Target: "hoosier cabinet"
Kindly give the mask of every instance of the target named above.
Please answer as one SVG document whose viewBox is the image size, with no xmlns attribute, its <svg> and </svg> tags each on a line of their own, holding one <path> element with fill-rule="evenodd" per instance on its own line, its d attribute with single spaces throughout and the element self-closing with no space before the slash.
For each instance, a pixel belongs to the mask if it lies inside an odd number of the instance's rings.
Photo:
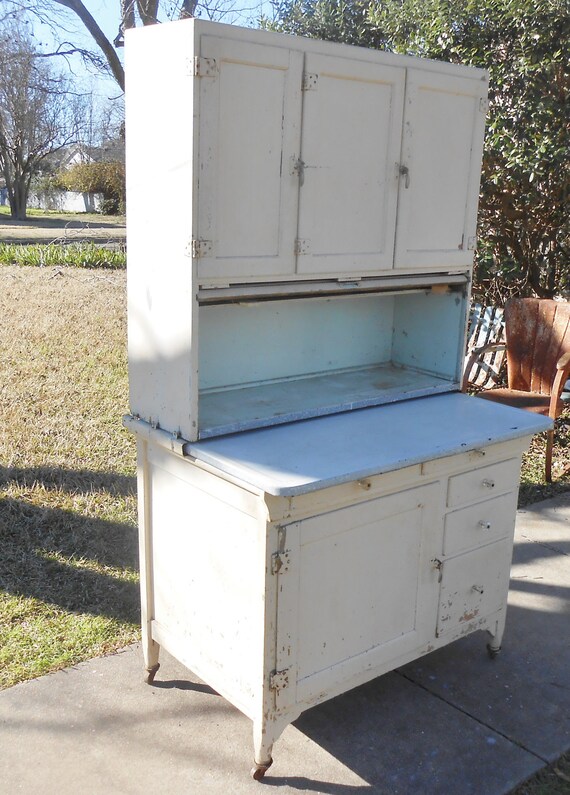
<svg viewBox="0 0 570 795">
<path fill-rule="evenodd" d="M 148 682 L 156 675 L 161 645 L 254 720 L 254 778 L 261 778 L 271 763 L 272 746 L 286 725 L 309 707 L 480 628 L 490 633 L 490 653 L 499 651 L 504 625 L 521 454 L 533 434 L 550 427 L 547 419 L 460 394 L 488 77 L 482 70 L 189 19 L 127 32 L 127 157 L 130 414 L 124 422 L 137 436 L 143 645 Z"/>
</svg>

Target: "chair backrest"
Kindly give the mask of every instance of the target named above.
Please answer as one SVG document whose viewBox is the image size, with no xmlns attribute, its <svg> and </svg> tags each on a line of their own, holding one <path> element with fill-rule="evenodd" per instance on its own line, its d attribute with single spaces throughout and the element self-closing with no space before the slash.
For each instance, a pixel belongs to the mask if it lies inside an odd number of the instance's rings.
<svg viewBox="0 0 570 795">
<path fill-rule="evenodd" d="M 508 301 L 505 307 L 505 319 L 507 350 L 508 388 L 525 391 L 530 391 L 550 395 L 556 372 L 556 364 L 562 355 L 570 350 L 570 302 L 528 298 L 513 298 Z"/>
<path fill-rule="evenodd" d="M 473 351 L 487 344 L 504 342 L 504 309 L 494 306 L 485 306 L 474 302 L 469 313 L 465 362 L 466 366 Z M 488 388 L 499 385 L 506 355 L 504 350 L 487 352 L 474 362 L 469 374 L 469 385 L 481 388 Z"/>
</svg>

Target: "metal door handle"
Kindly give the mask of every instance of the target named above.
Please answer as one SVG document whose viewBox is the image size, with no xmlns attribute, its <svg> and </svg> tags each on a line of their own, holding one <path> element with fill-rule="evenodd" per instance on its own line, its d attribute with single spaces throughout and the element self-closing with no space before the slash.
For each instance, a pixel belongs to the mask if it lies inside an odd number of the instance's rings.
<svg viewBox="0 0 570 795">
<path fill-rule="evenodd" d="M 490 530 L 491 528 L 491 523 L 483 520 L 482 520 L 478 522 L 478 526 L 484 530 Z"/>
<path fill-rule="evenodd" d="M 491 489 L 495 487 L 495 482 L 492 480 L 485 479 L 482 481 L 482 485 L 487 488 Z"/>
<path fill-rule="evenodd" d="M 481 585 L 476 584 L 472 586 L 472 590 L 482 594 L 484 593 L 484 587 Z"/>
<path fill-rule="evenodd" d="M 401 176 L 405 176 L 405 188 L 408 189 L 410 184 L 410 175 L 408 166 L 404 165 L 400 165 L 399 169 L 399 173 Z"/>
</svg>

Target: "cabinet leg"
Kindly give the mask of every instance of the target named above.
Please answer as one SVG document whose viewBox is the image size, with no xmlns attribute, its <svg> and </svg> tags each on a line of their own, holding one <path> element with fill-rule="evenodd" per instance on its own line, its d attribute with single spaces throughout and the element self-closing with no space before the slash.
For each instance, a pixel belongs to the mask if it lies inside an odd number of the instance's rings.
<svg viewBox="0 0 570 795">
<path fill-rule="evenodd" d="M 137 443 L 138 471 L 137 477 L 138 493 L 139 549 L 142 646 L 145 666 L 144 683 L 151 684 L 159 668 L 159 656 L 160 646 L 152 639 L 151 624 L 154 613 L 154 591 L 152 561 L 152 526 L 150 504 L 150 483 L 148 459 L 148 442 L 139 439 Z"/>
<path fill-rule="evenodd" d="M 254 751 L 254 763 L 250 773 L 255 780 L 261 780 L 273 762 L 272 755 L 272 750 L 275 739 L 273 732 L 273 723 L 269 721 L 255 721 L 253 729 Z"/>
<path fill-rule="evenodd" d="M 298 713 L 288 719 L 283 717 L 276 719 L 263 719 L 258 721 L 254 721 L 253 729 L 254 751 L 254 762 L 251 772 L 251 776 L 258 781 L 262 780 L 265 774 L 273 762 L 272 755 L 273 744 L 279 737 L 288 724 L 298 716 Z"/>
<path fill-rule="evenodd" d="M 487 645 L 487 650 L 491 659 L 495 659 L 501 651 L 502 638 L 503 636 L 505 625 L 505 617 L 497 621 L 495 625 L 494 631 L 488 630 L 491 638 Z"/>
<path fill-rule="evenodd" d="M 152 683 L 160 666 L 159 659 L 160 646 L 150 637 L 150 633 L 145 631 L 143 626 L 143 636 L 142 641 L 145 670 L 144 675 L 144 681 L 147 685 Z"/>
</svg>

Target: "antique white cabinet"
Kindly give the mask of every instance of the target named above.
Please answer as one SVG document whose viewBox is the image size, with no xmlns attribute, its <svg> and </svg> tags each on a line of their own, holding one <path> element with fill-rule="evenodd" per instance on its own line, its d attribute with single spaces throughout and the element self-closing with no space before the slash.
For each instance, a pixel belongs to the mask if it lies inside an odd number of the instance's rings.
<svg viewBox="0 0 570 795">
<path fill-rule="evenodd" d="M 137 436 L 143 643 L 148 682 L 155 676 L 162 645 L 254 720 L 255 778 L 262 777 L 271 762 L 272 745 L 286 725 L 307 708 L 477 629 L 488 630 L 495 653 L 503 633 L 521 452 L 533 434 L 550 426 L 548 420 L 460 394 L 487 87 L 486 72 L 340 45 L 192 20 L 127 32 L 127 159 L 130 414 L 124 422 Z"/>
</svg>

